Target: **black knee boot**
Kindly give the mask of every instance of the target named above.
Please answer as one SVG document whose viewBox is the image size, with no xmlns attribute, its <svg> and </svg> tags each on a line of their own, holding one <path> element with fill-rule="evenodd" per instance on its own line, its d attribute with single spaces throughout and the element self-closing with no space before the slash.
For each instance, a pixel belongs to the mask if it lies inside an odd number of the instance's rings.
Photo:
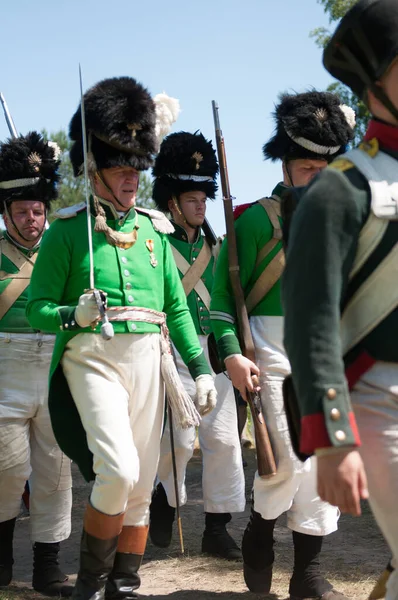
<svg viewBox="0 0 398 600">
<path fill-rule="evenodd" d="M 4 587 L 9 585 L 12 579 L 13 551 L 13 538 L 16 518 L 0 522 L 0 587 Z"/>
<path fill-rule="evenodd" d="M 118 544 L 113 567 L 108 579 L 105 596 L 106 600 L 136 600 L 138 597 L 136 591 L 140 586 L 141 581 L 138 572 L 141 565 L 146 546 L 148 534 L 148 526 L 124 526 L 119 537 Z"/>
<path fill-rule="evenodd" d="M 334 590 L 332 585 L 322 576 L 320 568 L 320 557 L 323 539 L 323 536 L 314 536 L 293 531 L 294 555 L 294 568 L 289 587 L 290 600 L 306 600 L 309 598 L 316 600 L 348 600 L 344 595 Z"/>
<path fill-rule="evenodd" d="M 80 551 L 80 565 L 78 575 L 72 597 L 73 600 L 105 600 L 105 587 L 114 564 L 119 535 L 122 527 L 123 515 L 110 516 L 100 512 L 88 505 L 85 516 Z"/>
<path fill-rule="evenodd" d="M 202 540 L 202 552 L 208 554 L 230 560 L 241 560 L 241 551 L 231 536 L 226 529 L 226 525 L 230 522 L 232 517 L 229 513 L 209 513 L 205 512 L 205 529 Z"/>
<path fill-rule="evenodd" d="M 46 596 L 58 596 L 67 597 L 71 596 L 73 589 L 73 585 L 68 583 L 68 577 L 63 573 L 59 567 L 59 563 L 58 559 L 60 548 L 60 542 L 50 543 L 33 542 L 33 567 L 32 588 Z"/>
<path fill-rule="evenodd" d="M 270 592 L 272 579 L 272 571 L 274 559 L 274 553 L 273 549 L 274 541 L 273 535 L 276 519 L 272 520 L 265 520 L 252 506 L 250 520 L 244 532 L 242 543 L 242 553 L 244 565 L 244 577 L 246 585 L 251 592 L 266 594 Z"/>
<path fill-rule="evenodd" d="M 161 483 L 159 483 L 154 491 L 150 507 L 150 520 L 149 533 L 152 543 L 157 546 L 163 548 L 170 546 L 172 535 L 173 524 L 175 517 L 175 509 L 168 504 L 167 495 Z"/>
</svg>

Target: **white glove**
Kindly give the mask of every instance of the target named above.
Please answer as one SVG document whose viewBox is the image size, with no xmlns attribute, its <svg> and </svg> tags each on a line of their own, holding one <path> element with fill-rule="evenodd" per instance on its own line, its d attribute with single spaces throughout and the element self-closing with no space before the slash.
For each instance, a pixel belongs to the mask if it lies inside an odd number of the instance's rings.
<svg viewBox="0 0 398 600">
<path fill-rule="evenodd" d="M 217 393 L 212 375 L 205 374 L 199 376 L 195 379 L 196 391 L 195 400 L 194 398 L 195 405 L 200 415 L 203 416 L 209 413 L 213 410 L 216 405 Z"/>
<path fill-rule="evenodd" d="M 100 314 L 93 292 L 88 292 L 90 293 L 85 293 L 80 296 L 78 304 L 75 311 L 75 319 L 77 323 L 80 327 L 85 328 L 89 326 L 93 323 L 100 319 Z"/>
</svg>

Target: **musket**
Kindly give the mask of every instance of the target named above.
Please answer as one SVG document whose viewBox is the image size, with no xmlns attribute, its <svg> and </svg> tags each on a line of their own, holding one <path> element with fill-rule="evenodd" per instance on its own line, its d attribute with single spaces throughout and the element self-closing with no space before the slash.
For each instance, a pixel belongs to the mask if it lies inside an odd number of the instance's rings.
<svg viewBox="0 0 398 600">
<path fill-rule="evenodd" d="M 3 109 L 5 117 L 6 122 L 7 124 L 12 138 L 17 138 L 18 134 L 16 128 L 4 97 L 3 93 L 0 92 L 0 99 Z"/>
<path fill-rule="evenodd" d="M 93 294 L 100 314 L 101 326 L 101 335 L 104 340 L 110 340 L 114 335 L 114 331 L 106 313 L 105 301 L 105 297 L 103 293 L 95 288 L 94 273 L 94 261 L 91 222 L 90 202 L 89 191 L 89 179 L 87 153 L 87 143 L 85 119 L 84 99 L 81 67 L 79 63 L 79 72 L 81 99 L 81 113 L 83 145 L 84 169 L 84 182 L 86 205 L 87 224 L 88 234 L 89 264 L 89 274 L 90 290 Z"/>
<path fill-rule="evenodd" d="M 255 352 L 243 290 L 241 284 L 233 210 L 233 204 L 230 189 L 224 142 L 219 120 L 218 105 L 213 99 L 212 104 L 215 129 L 218 159 L 220 168 L 220 175 L 227 235 L 229 271 L 232 290 L 235 298 L 239 337 L 243 355 L 255 363 Z M 258 385 L 258 378 L 253 375 L 254 392 L 246 391 L 246 395 L 253 419 L 257 457 L 258 472 L 260 477 L 269 478 L 276 474 L 276 465 L 267 428 L 262 411 L 260 394 L 256 389 Z"/>
</svg>

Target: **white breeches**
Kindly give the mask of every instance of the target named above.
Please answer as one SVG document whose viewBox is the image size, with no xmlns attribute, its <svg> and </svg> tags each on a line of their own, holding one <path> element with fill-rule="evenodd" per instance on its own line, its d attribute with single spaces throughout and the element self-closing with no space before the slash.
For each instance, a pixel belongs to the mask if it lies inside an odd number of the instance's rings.
<svg viewBox="0 0 398 600">
<path fill-rule="evenodd" d="M 83 333 L 77 335 L 68 342 L 62 360 L 62 366 L 87 436 L 88 447 L 93 454 L 93 469 L 96 476 L 91 495 L 91 504 L 98 510 L 110 516 L 125 512 L 124 525 L 146 525 L 149 520 L 149 505 L 158 462 L 164 410 L 164 387 L 160 371 L 160 334 L 116 334 L 112 340 L 104 341 L 99 334 Z"/>
<path fill-rule="evenodd" d="M 287 524 L 290 529 L 301 533 L 320 536 L 329 534 L 336 530 L 339 513 L 338 509 L 320 500 L 317 491 L 316 458 L 312 458 L 302 463 L 295 455 L 292 447 L 283 403 L 282 388 L 283 379 L 290 373 L 290 365 L 283 346 L 283 317 L 272 317 L 259 316 L 250 318 L 250 323 L 254 341 L 257 363 L 260 370 L 260 380 L 262 408 L 269 432 L 277 466 L 277 474 L 269 479 L 261 479 L 256 472 L 254 484 L 254 508 L 265 520 L 275 519 L 287 511 Z"/>
<path fill-rule="evenodd" d="M 356 419 L 358 424 L 362 445 L 360 449 L 367 474 L 371 506 L 377 522 L 392 552 L 394 568 L 398 569 L 398 365 L 394 363 L 377 362 L 360 380 L 355 386 L 351 394 L 352 401 Z M 386 600 L 398 600 L 398 570 L 395 570 L 389 578 Z"/>
<path fill-rule="evenodd" d="M 38 334 L 14 334 L 0 333 L 0 522 L 15 518 L 20 512 L 21 500 L 26 480 L 30 482 L 30 535 L 33 542 L 51 543 L 61 541 L 69 537 L 71 529 L 72 484 L 69 459 L 62 453 L 55 440 L 48 410 L 48 377 L 54 342 L 54 336 Z"/>
<path fill-rule="evenodd" d="M 202 419 L 198 431 L 203 460 L 202 486 L 205 512 L 219 513 L 244 511 L 245 505 L 245 489 L 240 442 L 238 433 L 236 404 L 231 381 L 222 373 L 214 377 L 218 395 L 216 408 Z M 185 481 L 186 467 L 193 453 L 196 434 L 195 427 L 184 430 L 173 427 L 180 504 L 185 504 L 187 500 Z M 158 478 L 165 490 L 170 505 L 176 507 L 169 425 L 167 421 L 161 444 L 161 451 L 158 470 Z M 185 389 L 193 397 L 195 393 L 195 383 L 177 351 L 175 351 L 177 368 Z M 200 342 L 208 360 L 207 340 L 206 336 L 199 336 Z"/>
</svg>

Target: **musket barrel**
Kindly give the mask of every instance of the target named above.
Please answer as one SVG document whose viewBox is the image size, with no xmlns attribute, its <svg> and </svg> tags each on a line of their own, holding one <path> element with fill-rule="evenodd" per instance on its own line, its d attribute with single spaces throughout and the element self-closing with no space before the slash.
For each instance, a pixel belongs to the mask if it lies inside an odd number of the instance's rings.
<svg viewBox="0 0 398 600">
<path fill-rule="evenodd" d="M 6 102 L 6 101 L 2 92 L 0 92 L 0 99 L 3 109 L 5 117 L 5 119 L 11 135 L 13 138 L 17 138 L 18 134 L 14 123 Z"/>
</svg>

